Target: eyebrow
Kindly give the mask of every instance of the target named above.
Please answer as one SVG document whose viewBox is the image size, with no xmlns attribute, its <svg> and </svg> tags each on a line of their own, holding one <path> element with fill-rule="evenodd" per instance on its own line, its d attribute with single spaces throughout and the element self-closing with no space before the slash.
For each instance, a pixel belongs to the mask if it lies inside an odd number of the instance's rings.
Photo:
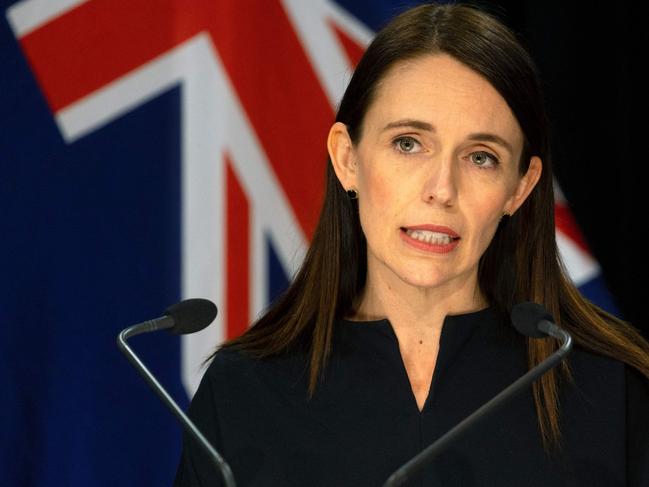
<svg viewBox="0 0 649 487">
<path fill-rule="evenodd" d="M 511 154 L 515 153 L 514 152 L 511 144 L 501 137 L 497 135 L 489 133 L 475 133 L 468 136 L 468 140 L 477 141 L 483 141 L 492 142 L 498 144 L 502 146 Z"/>
<path fill-rule="evenodd" d="M 405 119 L 388 123 L 383 129 L 383 131 L 396 128 L 410 127 L 431 132 L 436 132 L 435 128 L 431 123 L 413 119 Z M 490 142 L 498 144 L 505 148 L 510 154 L 514 153 L 512 145 L 503 138 L 495 134 L 481 132 L 470 134 L 467 138 L 468 140 Z"/>
<path fill-rule="evenodd" d="M 423 121 L 411 119 L 406 119 L 388 123 L 383 129 L 383 131 L 394 128 L 411 127 L 426 131 L 435 132 L 435 129 L 432 124 Z"/>
</svg>

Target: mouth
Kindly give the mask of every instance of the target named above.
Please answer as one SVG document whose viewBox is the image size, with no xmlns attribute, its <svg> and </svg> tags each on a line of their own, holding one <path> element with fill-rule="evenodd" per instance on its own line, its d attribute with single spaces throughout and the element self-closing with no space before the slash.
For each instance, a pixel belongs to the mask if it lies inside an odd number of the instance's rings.
<svg viewBox="0 0 649 487">
<path fill-rule="evenodd" d="M 408 243 L 420 249 L 438 252 L 448 252 L 454 249 L 457 245 L 460 239 L 459 235 L 449 228 L 429 225 L 426 225 L 427 228 L 421 227 L 400 227 L 402 239 Z"/>
</svg>

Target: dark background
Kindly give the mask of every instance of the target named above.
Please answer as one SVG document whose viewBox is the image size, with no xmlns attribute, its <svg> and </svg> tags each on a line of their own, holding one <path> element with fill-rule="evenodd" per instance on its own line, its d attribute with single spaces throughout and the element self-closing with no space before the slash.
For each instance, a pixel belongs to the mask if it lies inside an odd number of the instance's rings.
<svg viewBox="0 0 649 487">
<path fill-rule="evenodd" d="M 646 26 L 641 25 L 645 18 L 642 12 L 633 8 L 630 2 L 508 2 L 492 2 L 492 8 L 503 14 L 507 23 L 522 35 L 540 68 L 551 118 L 554 126 L 554 156 L 556 177 L 594 255 L 601 265 L 605 279 L 623 318 L 631 322 L 649 337 L 649 323 L 640 309 L 648 291 L 646 261 L 641 242 L 648 220 L 641 185 L 645 185 L 643 156 L 646 151 L 647 89 L 640 89 L 647 53 L 649 38 Z"/>
</svg>

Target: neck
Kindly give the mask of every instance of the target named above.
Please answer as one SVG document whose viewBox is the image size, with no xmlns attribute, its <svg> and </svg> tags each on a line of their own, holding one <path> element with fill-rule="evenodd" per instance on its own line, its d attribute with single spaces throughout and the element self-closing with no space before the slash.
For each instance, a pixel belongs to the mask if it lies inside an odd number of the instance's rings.
<svg viewBox="0 0 649 487">
<path fill-rule="evenodd" d="M 432 287 L 418 287 L 403 281 L 395 275 L 390 276 L 376 275 L 368 270 L 367 282 L 352 318 L 358 320 L 374 320 L 387 318 L 395 328 L 407 333 L 422 333 L 440 335 L 445 316 L 450 315 L 467 313 L 485 308 L 488 304 L 477 284 L 477 271 L 471 276 L 457 279 L 447 285 Z"/>
</svg>

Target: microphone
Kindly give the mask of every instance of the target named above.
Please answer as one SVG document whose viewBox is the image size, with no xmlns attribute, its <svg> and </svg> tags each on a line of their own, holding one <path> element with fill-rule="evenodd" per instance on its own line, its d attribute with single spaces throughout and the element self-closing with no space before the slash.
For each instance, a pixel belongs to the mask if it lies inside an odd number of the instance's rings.
<svg viewBox="0 0 649 487">
<path fill-rule="evenodd" d="M 117 345 L 131 363 L 163 402 L 179 420 L 185 429 L 202 447 L 208 454 L 221 473 L 227 487 L 236 487 L 233 475 L 229 466 L 222 457 L 210 443 L 143 363 L 126 342 L 130 337 L 141 334 L 166 329 L 176 335 L 193 333 L 207 327 L 215 318 L 217 314 L 217 308 L 212 302 L 206 299 L 195 298 L 182 301 L 168 308 L 163 316 L 134 325 L 121 331 L 117 338 Z"/>
<path fill-rule="evenodd" d="M 511 315 L 513 326 L 522 334 L 534 338 L 540 338 L 549 335 L 560 340 L 562 344 L 559 350 L 554 353 L 559 353 L 561 359 L 570 352 L 572 344 L 572 339 L 570 335 L 555 324 L 552 316 L 542 305 L 531 302 L 522 302 L 513 307 Z"/>
<path fill-rule="evenodd" d="M 511 315 L 513 325 L 519 333 L 531 338 L 541 338 L 549 335 L 560 340 L 561 344 L 560 348 L 463 420 L 392 474 L 385 483 L 383 487 L 393 487 L 402 485 L 432 461 L 433 457 L 437 454 L 464 432 L 472 428 L 476 423 L 530 385 L 549 370 L 557 365 L 565 358 L 572 348 L 572 338 L 567 332 L 556 325 L 552 317 L 543 306 L 530 302 L 523 302 L 514 306 Z"/>
</svg>

